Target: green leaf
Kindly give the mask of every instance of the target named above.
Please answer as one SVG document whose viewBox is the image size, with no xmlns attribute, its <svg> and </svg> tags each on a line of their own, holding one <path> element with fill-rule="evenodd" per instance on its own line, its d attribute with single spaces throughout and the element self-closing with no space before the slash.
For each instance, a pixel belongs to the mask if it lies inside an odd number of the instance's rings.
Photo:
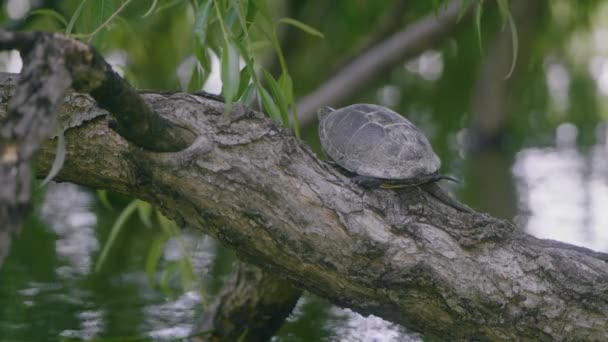
<svg viewBox="0 0 608 342">
<path fill-rule="evenodd" d="M 231 40 L 231 41 L 237 49 L 237 51 L 245 62 L 250 62 L 252 66 L 253 65 L 253 61 L 252 57 L 249 56 L 248 51 L 246 48 L 247 41 L 242 39 L 233 39 L 235 40 Z"/>
<path fill-rule="evenodd" d="M 137 200 L 138 204 L 137 205 L 137 212 L 140 219 L 145 226 L 149 228 L 152 228 L 152 223 L 151 219 L 153 210 L 153 208 L 150 204 L 146 202 L 141 200 Z"/>
<path fill-rule="evenodd" d="M 289 74 L 284 72 L 283 72 L 280 77 L 278 81 L 278 83 L 283 93 L 288 104 L 293 104 L 294 102 L 293 87 L 293 82 Z"/>
<path fill-rule="evenodd" d="M 225 24 L 227 29 L 232 29 L 232 27 L 237 18 L 238 14 L 237 11 L 238 13 L 237 7 L 231 6 L 230 7 L 226 16 L 224 20 Z"/>
<path fill-rule="evenodd" d="M 124 0 L 119 7 L 108 16 L 107 19 L 88 35 L 90 41 L 95 38 L 96 35 L 110 24 L 116 18 L 117 18 L 119 13 L 128 5 L 129 5 L 132 0 Z M 98 17 L 103 19 L 106 17 L 104 12 L 108 11 L 111 12 L 110 0 L 106 0 L 100 5 L 104 7 L 97 7 L 99 12 Z M 92 13 L 97 13 L 96 11 Z"/>
<path fill-rule="evenodd" d="M 460 21 L 465 14 L 469 9 L 473 0 L 463 0 L 460 7 L 457 19 L 457 22 L 461 22 Z"/>
<path fill-rule="evenodd" d="M 98 27 L 102 25 L 107 18 L 109 18 L 113 11 L 112 0 L 98 0 L 93 2 L 92 1 L 93 7 L 89 10 L 96 15 L 94 17 L 93 27 Z"/>
<path fill-rule="evenodd" d="M 307 33 L 317 37 L 324 38 L 324 34 L 314 28 L 295 19 L 286 17 L 284 18 L 279 19 L 279 22 L 286 24 L 288 24 L 296 27 Z"/>
<path fill-rule="evenodd" d="M 155 276 L 157 271 L 158 265 L 160 258 L 163 254 L 165 244 L 169 239 L 170 237 L 166 235 L 162 235 L 155 239 L 149 249 L 147 258 L 146 259 L 145 269 L 150 285 L 154 286 L 156 282 Z"/>
<path fill-rule="evenodd" d="M 249 69 L 246 65 L 240 72 L 239 90 L 238 91 L 236 95 L 236 99 L 242 98 L 241 97 L 250 83 L 251 77 L 249 71 Z"/>
<path fill-rule="evenodd" d="M 239 71 L 239 54 L 236 46 L 232 42 L 228 41 L 224 45 L 222 52 L 221 63 L 222 96 L 224 96 L 226 104 L 226 109 L 224 115 L 227 115 L 231 108 L 231 104 L 236 97 L 239 87 L 240 76 Z"/>
<path fill-rule="evenodd" d="M 506 79 L 510 78 L 515 68 L 517 60 L 518 52 L 518 35 L 516 25 L 514 20 L 510 12 L 509 12 L 507 16 L 507 21 L 508 21 L 511 33 L 512 41 L 512 63 L 509 71 L 505 78 Z"/>
<path fill-rule="evenodd" d="M 99 272 L 103 265 L 111 248 L 114 244 L 117 237 L 119 233 L 125 225 L 125 224 L 128 219 L 133 213 L 137 208 L 137 202 L 138 201 L 134 200 L 126 207 L 124 209 L 118 217 L 115 222 L 111 229 L 110 234 L 99 257 L 95 266 L 95 272 Z"/>
<path fill-rule="evenodd" d="M 248 29 L 250 26 L 255 20 L 256 14 L 257 16 L 258 9 L 255 5 L 256 0 L 249 0 L 247 5 L 246 24 Z"/>
<path fill-rule="evenodd" d="M 196 285 L 196 278 L 194 274 L 192 265 L 189 255 L 188 257 L 185 253 L 180 260 L 180 270 L 181 275 L 182 287 L 185 291 L 189 291 L 195 289 L 194 283 Z"/>
<path fill-rule="evenodd" d="M 252 84 L 248 84 L 243 93 L 240 97 L 240 101 L 243 103 L 249 103 L 250 97 L 254 94 L 254 90 L 261 87 L 260 81 L 258 79 L 255 68 L 255 61 L 253 57 L 249 57 L 247 49 L 239 42 L 234 42 L 239 48 L 240 51 L 242 51 L 243 57 L 246 63 L 246 71 L 244 70 L 241 72 L 245 72 L 248 74 Z M 261 102 L 258 107 L 262 107 Z"/>
<path fill-rule="evenodd" d="M 196 13 L 193 33 L 198 39 L 194 43 L 198 43 L 199 47 L 204 48 L 205 46 L 208 28 L 213 19 L 211 12 L 212 1 L 206 1 L 204 5 L 199 7 Z"/>
<path fill-rule="evenodd" d="M 157 6 L 158 2 L 158 0 L 153 0 L 153 2 L 149 8 L 143 16 L 142 14 L 142 18 L 145 18 L 153 13 Z"/>
<path fill-rule="evenodd" d="M 88 0 L 82 0 L 70 19 L 70 20 L 66 28 L 66 32 L 65 33 L 66 35 L 70 35 L 77 20 L 80 16 L 83 9 Z"/>
<path fill-rule="evenodd" d="M 432 0 L 432 5 L 435 16 L 438 16 L 439 12 L 440 2 L 439 0 Z"/>
<path fill-rule="evenodd" d="M 246 338 L 248 334 L 248 328 L 245 328 L 245 329 L 241 335 L 239 337 L 237 341 L 238 342 L 242 342 L 246 341 Z"/>
<path fill-rule="evenodd" d="M 291 109 L 293 129 L 295 134 L 297 138 L 300 138 L 300 134 L 298 118 L 297 113 L 293 91 L 293 82 L 288 72 L 283 72 L 280 77 L 278 82 L 281 89 L 286 99 L 288 105 Z"/>
<path fill-rule="evenodd" d="M 193 68 L 192 73 L 190 79 L 188 83 L 187 91 L 189 92 L 193 92 L 201 89 L 204 83 L 204 72 L 201 66 L 200 67 L 200 63 L 196 63 Z"/>
<path fill-rule="evenodd" d="M 156 13 L 159 13 L 172 7 L 178 5 L 182 4 L 185 1 L 181 0 L 175 0 L 171 1 L 166 1 L 157 8 Z"/>
<path fill-rule="evenodd" d="M 44 9 L 39 9 L 31 11 L 28 13 L 28 17 L 34 16 L 35 15 L 39 15 L 48 16 L 53 18 L 57 20 L 62 24 L 64 28 L 67 28 L 68 24 L 68 23 L 65 17 L 61 14 L 51 9 L 50 9 L 42 8 Z"/>
<path fill-rule="evenodd" d="M 112 210 L 113 208 L 107 196 L 107 191 L 105 190 L 97 190 L 97 196 L 101 204 L 107 209 Z"/>
<path fill-rule="evenodd" d="M 483 51 L 482 45 L 481 28 L 481 19 L 483 11 L 483 3 L 482 5 L 483 0 L 481 0 L 477 2 L 477 3 L 475 11 L 475 23 L 478 41 L 480 51 Z"/>
<path fill-rule="evenodd" d="M 282 121 L 285 126 L 289 126 L 289 115 L 288 111 L 287 102 L 283 93 L 279 85 L 270 73 L 263 69 L 263 73 L 274 99 L 280 114 Z"/>
<path fill-rule="evenodd" d="M 250 46 L 251 51 L 254 52 L 258 51 L 265 48 L 271 47 L 273 45 L 267 40 L 263 40 L 261 41 L 256 41 L 251 43 Z"/>
<path fill-rule="evenodd" d="M 245 35 L 245 41 L 248 41 L 248 26 L 246 22 L 246 13 L 243 12 L 248 10 L 248 6 L 247 1 L 231 0 L 232 7 L 238 17 L 240 23 L 238 37 L 241 38 Z"/>
<path fill-rule="evenodd" d="M 172 237 L 178 233 L 178 229 L 176 223 L 165 216 L 159 211 L 156 211 L 157 215 L 158 222 L 161 229 L 165 234 Z"/>
<path fill-rule="evenodd" d="M 58 140 L 57 142 L 56 153 L 51 169 L 40 185 L 42 187 L 49 183 L 60 171 L 64 165 L 66 153 L 66 147 L 63 128 L 58 125 L 57 128 L 57 134 Z"/>
<path fill-rule="evenodd" d="M 203 70 L 205 74 L 205 76 L 209 75 L 211 72 L 211 59 L 209 55 L 209 50 L 204 46 L 197 40 L 195 38 L 194 43 L 194 50 L 195 56 L 197 59 L 200 65 L 199 65 Z"/>
<path fill-rule="evenodd" d="M 502 24 L 503 24 L 503 29 L 505 25 L 506 26 L 508 20 L 509 12 L 509 7 L 508 0 L 496 0 L 498 5 Z"/>
<path fill-rule="evenodd" d="M 249 105 L 250 100 L 253 93 L 254 85 L 253 83 L 250 83 L 245 89 L 240 98 L 239 97 L 239 102 L 243 103 L 244 104 Z"/>
<path fill-rule="evenodd" d="M 162 291 L 167 297 L 171 298 L 175 297 L 170 285 L 171 277 L 177 272 L 179 265 L 179 261 L 170 261 L 162 272 L 160 282 L 160 287 Z"/>
<path fill-rule="evenodd" d="M 265 88 L 261 87 L 258 90 L 264 107 L 268 115 L 273 119 L 277 121 L 281 121 L 281 115 L 279 110 L 277 106 L 272 97 Z"/>
<path fill-rule="evenodd" d="M 272 22 L 272 17 L 267 0 L 250 0 L 257 10 L 262 16 L 265 19 L 270 23 Z"/>
</svg>

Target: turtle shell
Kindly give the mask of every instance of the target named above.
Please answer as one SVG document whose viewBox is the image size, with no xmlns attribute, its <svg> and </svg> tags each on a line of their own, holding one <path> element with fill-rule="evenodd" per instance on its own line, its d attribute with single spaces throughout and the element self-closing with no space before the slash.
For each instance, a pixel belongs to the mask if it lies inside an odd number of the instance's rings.
<svg viewBox="0 0 608 342">
<path fill-rule="evenodd" d="M 340 166 L 353 173 L 359 175 L 390 180 L 400 180 L 413 183 L 433 179 L 438 173 L 440 166 L 440 160 L 434 152 L 427 138 L 416 126 L 399 114 L 383 106 L 367 104 L 357 104 L 334 110 L 319 110 L 320 120 L 319 133 L 322 148 L 327 155 Z"/>
</svg>

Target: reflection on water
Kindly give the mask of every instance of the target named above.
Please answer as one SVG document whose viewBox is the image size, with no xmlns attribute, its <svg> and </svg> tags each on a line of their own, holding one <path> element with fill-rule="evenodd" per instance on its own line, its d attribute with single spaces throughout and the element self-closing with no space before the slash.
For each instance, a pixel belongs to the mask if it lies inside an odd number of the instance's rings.
<svg viewBox="0 0 608 342">
<path fill-rule="evenodd" d="M 524 224 L 528 232 L 538 237 L 558 240 L 602 251 L 608 250 L 608 212 L 604 209 L 608 208 L 608 147 L 602 139 L 597 139 L 601 142 L 586 152 L 580 151 L 575 144 L 577 132 L 573 125 L 565 124 L 559 127 L 556 133 L 556 147 L 544 148 L 529 148 L 518 153 L 513 168 L 519 194 L 520 212 L 519 221 Z"/>
<path fill-rule="evenodd" d="M 345 309 L 334 306 L 310 294 L 305 294 L 300 299 L 289 317 L 277 335 L 271 341 L 280 341 L 291 342 L 326 341 L 367 342 L 418 342 L 423 340 L 420 335 L 409 332 L 403 327 L 372 315 L 365 317 L 349 309 Z"/>
<path fill-rule="evenodd" d="M 77 318 L 80 322 L 80 329 L 69 329 L 63 330 L 60 334 L 61 337 L 66 338 L 76 338 L 84 340 L 89 340 L 94 338 L 102 333 L 105 329 L 103 318 L 104 313 L 103 310 L 95 311 L 94 310 L 90 311 L 86 310 L 75 314 Z"/>
<path fill-rule="evenodd" d="M 200 274 L 204 275 L 209 273 L 209 270 L 212 266 L 213 260 L 217 252 L 217 246 L 215 240 L 207 236 L 203 236 L 187 231 L 182 234 L 183 239 L 177 238 L 172 238 L 165 244 L 163 257 L 167 261 L 175 261 L 179 260 L 185 256 L 184 254 L 191 259 L 194 269 Z"/>
<path fill-rule="evenodd" d="M 72 276 L 85 275 L 91 271 L 93 264 L 92 255 L 100 248 L 96 235 L 97 216 L 91 209 L 93 202 L 92 196 L 77 186 L 69 183 L 59 184 L 50 184 L 40 211 L 40 217 L 57 236 L 55 251 L 65 264 L 56 269 L 59 277 L 66 278 Z"/>
<path fill-rule="evenodd" d="M 144 308 L 144 324 L 141 329 L 146 335 L 157 340 L 166 340 L 185 337 L 189 335 L 194 326 L 195 314 L 199 311 L 201 304 L 201 299 L 199 294 L 194 291 L 189 291 L 181 296 L 176 300 L 157 304 L 149 305 Z"/>
<path fill-rule="evenodd" d="M 405 328 L 372 315 L 368 317 L 364 317 L 359 314 L 348 309 L 343 309 L 335 307 L 332 310 L 336 316 L 342 316 L 342 320 L 335 322 L 328 320 L 328 325 L 332 326 L 335 331 L 335 339 L 340 341 L 359 342 L 422 342 L 421 336 L 417 334 L 408 333 Z"/>
</svg>

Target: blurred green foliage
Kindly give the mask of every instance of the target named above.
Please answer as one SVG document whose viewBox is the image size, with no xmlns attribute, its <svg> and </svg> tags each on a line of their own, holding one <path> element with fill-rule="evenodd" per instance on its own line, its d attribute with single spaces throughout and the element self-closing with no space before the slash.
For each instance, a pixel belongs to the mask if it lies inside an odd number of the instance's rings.
<svg viewBox="0 0 608 342">
<path fill-rule="evenodd" d="M 405 26 L 445 5 L 448 1 L 289 1 L 179 0 L 146 2 L 113 0 L 101 1 L 50 1 L 45 1 L 19 24 L 20 29 L 66 31 L 65 22 L 73 24 L 72 33 L 89 40 L 104 53 L 120 59 L 119 67 L 130 82 L 140 88 L 164 90 L 194 90 L 203 88 L 219 90 L 217 80 L 208 80 L 213 71 L 219 73 L 223 82 L 223 93 L 228 101 L 259 94 L 256 105 L 276 119 L 285 122 L 297 99 L 313 90 L 341 66 L 378 42 Z M 597 96 L 596 85 L 588 71 L 588 61 L 594 51 L 587 51 L 584 57 L 566 42 L 587 39 L 596 23 L 600 22 L 597 0 L 586 1 L 574 6 L 571 1 L 558 0 L 547 3 L 542 16 L 538 18 L 540 28 L 535 35 L 529 58 L 525 61 L 512 98 L 514 111 L 507 135 L 514 135 L 509 141 L 544 141 L 557 125 L 565 121 L 572 121 L 585 132 L 593 128 L 603 110 L 596 107 L 603 102 Z M 507 23 L 506 0 L 486 6 L 479 28 L 472 22 L 435 47 L 442 59 L 442 75 L 436 80 L 429 81 L 401 66 L 380 76 L 351 102 L 378 102 L 378 90 L 388 85 L 398 88 L 399 102 L 392 106 L 421 123 L 431 122 L 439 145 L 447 146 L 450 133 L 467 125 L 474 82 L 485 53 L 475 46 L 481 43 L 488 50 L 495 35 Z M 564 64 L 570 76 L 569 108 L 556 114 L 551 106 L 546 77 L 546 65 L 549 59 Z M 221 63 L 213 65 L 211 56 L 218 56 Z M 531 137 L 528 128 L 532 122 L 536 133 Z M 317 32 L 323 33 L 326 39 L 319 39 Z M 314 132 L 309 132 L 306 137 L 315 137 Z M 583 140 L 590 134 L 581 134 Z"/>
</svg>

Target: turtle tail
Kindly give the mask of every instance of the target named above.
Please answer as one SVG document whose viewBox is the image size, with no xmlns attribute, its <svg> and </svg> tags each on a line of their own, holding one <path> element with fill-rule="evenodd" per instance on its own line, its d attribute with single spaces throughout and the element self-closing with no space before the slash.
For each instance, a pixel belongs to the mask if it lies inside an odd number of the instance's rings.
<svg viewBox="0 0 608 342">
<path fill-rule="evenodd" d="M 448 180 L 456 183 L 460 183 L 460 180 L 452 177 L 438 174 L 438 175 L 435 176 L 432 181 Z"/>
</svg>

